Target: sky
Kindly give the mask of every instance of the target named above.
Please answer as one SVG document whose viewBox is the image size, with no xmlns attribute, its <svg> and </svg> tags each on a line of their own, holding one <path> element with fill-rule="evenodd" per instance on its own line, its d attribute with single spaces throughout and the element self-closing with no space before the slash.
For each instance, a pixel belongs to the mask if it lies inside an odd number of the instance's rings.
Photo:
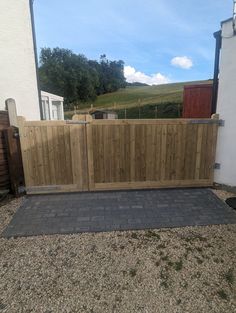
<svg viewBox="0 0 236 313">
<path fill-rule="evenodd" d="M 232 16 L 233 8 L 233 0 L 227 0 L 136 0 L 34 0 L 34 11 L 38 54 L 43 47 L 57 47 L 71 49 L 74 53 L 83 54 L 88 58 L 98 60 L 102 54 L 106 54 L 107 58 L 113 60 L 122 60 L 126 63 L 124 72 L 128 82 L 140 81 L 151 85 L 182 81 L 192 81 L 212 78 L 213 72 L 215 45 L 213 33 L 220 29 L 220 22 Z"/>
</svg>

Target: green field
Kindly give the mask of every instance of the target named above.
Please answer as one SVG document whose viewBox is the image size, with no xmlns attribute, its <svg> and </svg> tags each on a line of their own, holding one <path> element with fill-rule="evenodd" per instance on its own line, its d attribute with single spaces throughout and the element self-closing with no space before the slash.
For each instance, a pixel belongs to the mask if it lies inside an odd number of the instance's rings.
<svg viewBox="0 0 236 313">
<path fill-rule="evenodd" d="M 144 118 L 167 117 L 177 117 L 181 115 L 183 96 L 183 89 L 184 85 L 211 83 L 210 79 L 204 81 L 184 82 L 153 86 L 142 86 L 137 87 L 129 86 L 116 92 L 99 96 L 93 104 L 93 108 L 112 110 L 116 111 L 120 118 L 124 118 L 126 113 L 126 118 Z M 84 103 L 79 106 L 77 112 L 87 112 L 91 107 L 91 103 Z M 65 114 L 68 119 L 73 112 L 66 112 Z"/>
</svg>

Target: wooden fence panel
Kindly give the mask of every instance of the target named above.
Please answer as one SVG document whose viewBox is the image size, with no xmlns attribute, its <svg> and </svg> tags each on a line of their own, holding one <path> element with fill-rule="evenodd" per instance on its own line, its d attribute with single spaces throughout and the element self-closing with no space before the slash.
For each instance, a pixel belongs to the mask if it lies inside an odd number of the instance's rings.
<svg viewBox="0 0 236 313">
<path fill-rule="evenodd" d="M 210 119 L 195 120 L 185 119 L 151 120 L 107 120 L 79 121 L 77 117 L 72 121 L 29 122 L 21 120 L 20 125 L 21 142 L 26 185 L 28 193 L 41 193 L 71 191 L 126 189 L 145 188 L 211 186 L 213 182 L 213 172 L 217 132 L 218 128 L 217 121 Z"/>
<path fill-rule="evenodd" d="M 10 188 L 10 179 L 8 162 L 7 157 L 7 148 L 4 134 L 4 130 L 8 128 L 10 126 L 9 122 L 8 113 L 7 111 L 0 111 L 0 190 L 9 190 Z"/>
<path fill-rule="evenodd" d="M 22 160 L 20 144 L 18 129 L 15 127 L 11 126 L 4 130 L 4 135 L 6 144 L 7 156 L 9 172 L 10 180 L 11 192 L 16 196 L 20 195 L 20 188 L 24 186 L 24 175 L 23 171 Z"/>
<path fill-rule="evenodd" d="M 28 193 L 45 193 L 52 192 L 75 191 L 81 191 L 88 190 L 88 185 L 86 133 L 85 125 L 69 124 L 65 122 L 52 121 L 48 122 L 43 121 L 39 122 L 28 122 L 21 119 L 19 124 L 20 128 L 20 134 L 26 186 Z"/>
<path fill-rule="evenodd" d="M 200 120 L 198 121 L 177 119 L 175 120 L 125 120 L 111 121 L 105 120 L 93 121 L 90 127 L 92 127 L 92 141 L 94 165 L 94 190 L 137 188 L 171 187 L 186 186 L 211 186 L 213 183 L 213 173 L 215 154 L 216 137 L 218 127 L 213 120 Z"/>
</svg>

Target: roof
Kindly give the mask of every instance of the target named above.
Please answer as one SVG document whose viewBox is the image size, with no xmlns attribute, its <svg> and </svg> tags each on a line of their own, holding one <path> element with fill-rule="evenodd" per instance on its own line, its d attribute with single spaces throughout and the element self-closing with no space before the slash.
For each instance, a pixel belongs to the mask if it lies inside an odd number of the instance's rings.
<svg viewBox="0 0 236 313">
<path fill-rule="evenodd" d="M 60 96 L 50 93 L 43 91 L 41 91 L 41 96 L 44 97 L 48 97 L 52 99 L 52 100 L 59 101 L 64 101 L 64 98 Z"/>
<path fill-rule="evenodd" d="M 94 109 L 89 111 L 90 114 L 103 113 L 117 114 L 115 111 L 105 110 Z"/>
<path fill-rule="evenodd" d="M 221 23 L 221 26 L 225 23 L 232 21 L 233 21 L 233 17 L 229 18 L 225 20 L 224 19 Z"/>
<path fill-rule="evenodd" d="M 201 84 L 186 85 L 184 85 L 184 89 L 188 89 L 199 88 L 206 88 L 206 89 L 210 87 L 210 89 L 213 85 L 213 82 L 209 82 L 211 83 Z"/>
</svg>

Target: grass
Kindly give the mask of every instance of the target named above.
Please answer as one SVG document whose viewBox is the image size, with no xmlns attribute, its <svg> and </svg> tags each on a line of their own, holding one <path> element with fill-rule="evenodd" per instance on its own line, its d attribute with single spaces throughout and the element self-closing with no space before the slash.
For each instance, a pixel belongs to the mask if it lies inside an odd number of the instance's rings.
<svg viewBox="0 0 236 313">
<path fill-rule="evenodd" d="M 174 263 L 174 267 L 176 271 L 180 271 L 183 267 L 183 263 L 181 259 L 180 261 Z"/>
<path fill-rule="evenodd" d="M 225 280 L 231 285 L 234 283 L 234 278 L 233 269 L 229 269 L 224 275 Z"/>
<path fill-rule="evenodd" d="M 131 236 L 132 239 L 138 239 L 138 235 L 136 233 L 132 233 Z"/>
<path fill-rule="evenodd" d="M 161 260 L 166 261 L 169 259 L 168 255 L 164 255 L 166 256 L 161 257 Z"/>
<path fill-rule="evenodd" d="M 155 238 L 159 240 L 160 239 L 160 235 L 157 233 L 151 230 L 148 230 L 145 234 L 146 237 L 151 238 Z"/>
<path fill-rule="evenodd" d="M 161 281 L 160 286 L 163 286 L 166 290 L 169 286 L 168 281 L 169 277 L 167 271 L 163 268 L 162 270 L 161 268 L 160 275 Z"/>
<path fill-rule="evenodd" d="M 135 269 L 130 269 L 129 273 L 131 277 L 135 277 L 137 272 L 137 270 Z"/>
<path fill-rule="evenodd" d="M 117 111 L 119 118 L 125 118 L 125 108 L 126 110 L 126 118 L 149 118 L 162 117 L 163 111 L 167 110 L 166 115 L 169 111 L 170 118 L 177 114 L 180 114 L 181 106 L 183 99 L 183 89 L 184 85 L 211 83 L 210 79 L 204 81 L 184 82 L 152 86 L 129 86 L 116 92 L 98 96 L 96 101 L 93 104 L 93 108 L 112 110 Z M 87 112 L 91 107 L 91 102 L 89 103 L 80 103 L 78 112 Z M 65 113 L 65 117 L 69 118 L 73 115 L 73 111 L 69 111 Z M 170 105 L 176 105 L 172 109 Z"/>
<path fill-rule="evenodd" d="M 217 292 L 219 297 L 223 300 L 228 300 L 228 296 L 224 290 L 222 289 Z"/>
<path fill-rule="evenodd" d="M 154 86 L 128 87 L 124 89 L 120 89 L 119 91 L 112 93 L 99 96 L 94 104 L 94 107 L 112 108 L 129 107 L 135 107 L 139 104 L 141 105 L 155 103 L 178 102 L 182 102 L 183 88 L 184 85 L 196 84 L 201 83 L 209 83 L 209 81 L 199 81 L 195 82 L 186 82 L 167 84 Z"/>
</svg>

